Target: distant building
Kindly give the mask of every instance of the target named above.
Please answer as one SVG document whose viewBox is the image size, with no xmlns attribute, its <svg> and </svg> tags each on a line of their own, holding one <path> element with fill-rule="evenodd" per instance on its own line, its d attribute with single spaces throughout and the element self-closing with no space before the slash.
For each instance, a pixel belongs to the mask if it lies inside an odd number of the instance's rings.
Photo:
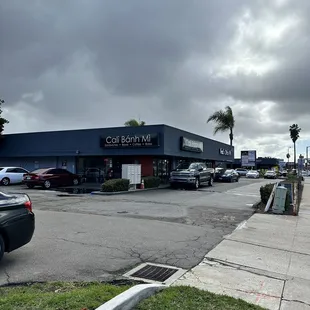
<svg viewBox="0 0 310 310">
<path fill-rule="evenodd" d="M 280 160 L 276 158 L 264 157 L 258 157 L 256 161 L 256 167 L 253 169 L 279 169 L 280 167 Z M 234 168 L 241 168 L 241 159 L 235 159 L 234 162 Z"/>
</svg>

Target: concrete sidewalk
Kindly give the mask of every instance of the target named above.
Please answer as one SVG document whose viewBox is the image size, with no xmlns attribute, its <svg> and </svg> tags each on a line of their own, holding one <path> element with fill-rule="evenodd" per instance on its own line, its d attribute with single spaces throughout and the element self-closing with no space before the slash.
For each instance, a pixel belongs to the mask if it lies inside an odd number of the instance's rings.
<svg viewBox="0 0 310 310">
<path fill-rule="evenodd" d="M 228 236 L 215 248 L 208 253 L 203 261 L 178 280 L 174 285 L 190 285 L 216 293 L 223 294 L 243 299 L 251 303 L 256 304 L 268 309 L 277 310 L 310 310 L 310 179 L 306 179 L 299 216 L 290 216 L 255 214 L 245 223 Z"/>
</svg>

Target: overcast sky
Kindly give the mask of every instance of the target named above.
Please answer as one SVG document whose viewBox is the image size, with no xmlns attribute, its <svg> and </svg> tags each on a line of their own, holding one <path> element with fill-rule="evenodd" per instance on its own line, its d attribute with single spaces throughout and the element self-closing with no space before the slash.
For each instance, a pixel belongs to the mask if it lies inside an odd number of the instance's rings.
<svg viewBox="0 0 310 310">
<path fill-rule="evenodd" d="M 228 143 L 228 133 L 213 136 L 213 124 L 206 124 L 207 117 L 215 111 L 229 104 L 233 109 L 236 121 L 235 134 L 236 157 L 240 156 L 241 149 L 256 149 L 259 156 L 275 156 L 283 158 L 292 144 L 287 130 L 292 123 L 298 123 L 302 130 L 298 153 L 305 153 L 306 146 L 310 144 L 310 53 L 310 0 L 127 0 L 0 0 L 0 97 L 6 100 L 2 114 L 11 121 L 5 128 L 5 133 L 83 128 L 120 126 L 130 118 L 139 118 L 149 124 L 164 123 Z"/>
</svg>

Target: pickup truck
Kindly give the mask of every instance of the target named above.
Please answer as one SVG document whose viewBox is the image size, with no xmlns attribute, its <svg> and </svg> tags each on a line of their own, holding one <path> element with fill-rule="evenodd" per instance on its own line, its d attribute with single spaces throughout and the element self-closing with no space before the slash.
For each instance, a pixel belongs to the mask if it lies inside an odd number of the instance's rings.
<svg viewBox="0 0 310 310">
<path fill-rule="evenodd" d="M 29 242 L 32 238 L 34 232 L 35 226 L 35 217 L 32 211 L 32 203 L 28 195 L 22 194 L 10 194 L 10 195 L 0 192 L 0 262 L 5 252 L 10 252 L 16 249 L 21 247 Z"/>
<path fill-rule="evenodd" d="M 207 185 L 212 186 L 214 178 L 214 169 L 208 168 L 204 163 L 200 162 L 194 162 L 192 163 L 184 162 L 178 165 L 176 169 L 171 172 L 169 181 L 172 188 L 181 187 L 192 187 L 198 189 L 202 185 Z"/>
</svg>

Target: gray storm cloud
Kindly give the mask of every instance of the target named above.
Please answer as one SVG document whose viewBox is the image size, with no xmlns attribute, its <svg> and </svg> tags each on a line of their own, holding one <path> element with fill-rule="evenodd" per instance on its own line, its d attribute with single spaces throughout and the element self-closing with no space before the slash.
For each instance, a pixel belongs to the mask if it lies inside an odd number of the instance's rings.
<svg viewBox="0 0 310 310">
<path fill-rule="evenodd" d="M 153 1 L 137 0 L 128 1 L 110 0 L 40 1 L 5 0 L 0 3 L 0 95 L 5 99 L 7 112 L 16 123 L 7 127 L 9 131 L 36 130 L 121 125 L 127 118 L 140 117 L 151 123 L 168 123 L 212 137 L 212 126 L 205 123 L 209 113 L 228 104 L 236 107 L 236 115 L 242 111 L 246 114 L 263 101 L 275 102 L 271 110 L 279 124 L 275 127 L 268 123 L 263 130 L 264 135 L 280 134 L 291 120 L 300 120 L 306 127 L 304 131 L 310 131 L 310 125 L 303 121 L 304 113 L 310 113 L 309 62 L 307 55 L 309 44 L 309 4 L 307 0 L 284 1 L 212 0 L 208 1 L 164 0 Z M 254 140 L 261 125 L 254 121 L 259 117 L 249 118 L 240 117 L 236 134 Z M 257 70 L 268 62 L 277 64 L 260 74 L 254 69 L 248 72 L 242 68 L 232 72 L 222 65 L 227 64 L 229 68 L 245 61 L 250 62 L 252 57 L 260 60 Z M 18 128 L 17 118 L 28 113 L 38 120 Z M 251 57 L 242 55 L 247 51 L 251 52 Z M 227 136 L 218 136 L 227 143 Z M 242 110 L 237 109 L 241 101 Z M 245 23 L 244 31 L 240 20 Z M 240 38 L 241 30 L 246 33 Z M 37 94 L 31 97 L 24 94 Z"/>
</svg>

